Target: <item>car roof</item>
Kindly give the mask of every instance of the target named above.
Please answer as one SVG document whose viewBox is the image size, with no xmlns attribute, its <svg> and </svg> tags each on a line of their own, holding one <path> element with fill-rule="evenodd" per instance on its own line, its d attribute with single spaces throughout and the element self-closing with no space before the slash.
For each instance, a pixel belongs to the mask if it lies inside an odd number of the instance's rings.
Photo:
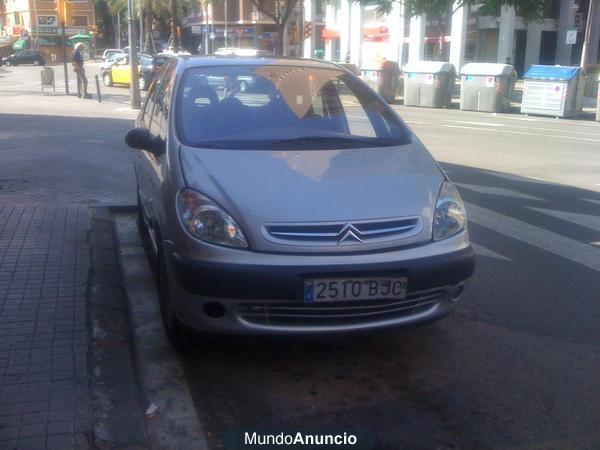
<svg viewBox="0 0 600 450">
<path fill-rule="evenodd" d="M 191 56 L 172 56 L 176 59 L 180 61 L 185 68 L 189 68 L 211 66 L 248 66 L 261 65 L 288 66 L 318 68 L 334 68 L 344 70 L 342 67 L 328 61 L 303 58 L 283 57 L 239 56 L 201 56 L 193 55 Z"/>
</svg>

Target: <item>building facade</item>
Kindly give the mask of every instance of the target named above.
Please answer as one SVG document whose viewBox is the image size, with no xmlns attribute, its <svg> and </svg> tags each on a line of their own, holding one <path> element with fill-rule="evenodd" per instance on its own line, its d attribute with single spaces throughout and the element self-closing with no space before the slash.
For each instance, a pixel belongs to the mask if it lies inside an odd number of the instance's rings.
<svg viewBox="0 0 600 450">
<path fill-rule="evenodd" d="M 59 62 L 61 53 L 61 42 L 62 24 L 65 24 L 65 33 L 67 38 L 80 34 L 88 34 L 94 29 L 95 19 L 94 0 L 0 0 L 0 45 L 11 50 L 32 49 L 37 49 L 44 53 L 48 62 Z"/>
<path fill-rule="evenodd" d="M 493 15 L 484 13 L 481 7 L 473 6 L 455 7 L 440 17 L 405 17 L 401 3 L 395 3 L 391 14 L 379 14 L 376 5 L 362 5 L 346 0 L 333 0 L 326 8 L 326 26 L 323 32 L 325 39 L 325 58 L 332 60 L 351 62 L 362 68 L 377 68 L 383 59 L 396 61 L 401 64 L 415 60 L 430 60 L 451 61 L 459 70 L 466 62 L 511 62 L 521 75 L 533 64 L 579 65 L 590 0 L 554 0 L 546 12 L 542 21 L 526 21 L 516 13 L 514 8 L 504 7 Z M 600 4 L 592 14 L 592 29 L 587 60 L 589 64 L 598 64 L 600 41 Z"/>
</svg>

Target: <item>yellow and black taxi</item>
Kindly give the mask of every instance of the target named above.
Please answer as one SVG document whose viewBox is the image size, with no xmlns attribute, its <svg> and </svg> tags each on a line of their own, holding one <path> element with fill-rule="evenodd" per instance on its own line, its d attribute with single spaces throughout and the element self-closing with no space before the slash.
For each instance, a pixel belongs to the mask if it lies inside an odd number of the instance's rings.
<svg viewBox="0 0 600 450">
<path fill-rule="evenodd" d="M 102 79 L 105 86 L 122 85 L 130 85 L 130 73 L 129 54 L 124 53 L 116 55 L 106 64 L 102 67 L 101 72 Z M 165 62 L 165 58 L 161 56 L 156 56 L 145 54 L 138 54 L 139 64 L 138 63 L 139 82 L 139 86 L 141 90 L 147 90 L 155 76 Z"/>
</svg>

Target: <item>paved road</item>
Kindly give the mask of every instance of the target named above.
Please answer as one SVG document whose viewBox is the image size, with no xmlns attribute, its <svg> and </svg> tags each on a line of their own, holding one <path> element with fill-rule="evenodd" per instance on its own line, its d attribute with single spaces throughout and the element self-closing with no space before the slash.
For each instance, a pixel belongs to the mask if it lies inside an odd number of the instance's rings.
<svg viewBox="0 0 600 450">
<path fill-rule="evenodd" d="M 597 380 L 600 369 L 600 309 L 598 298 L 600 283 L 600 124 L 592 122 L 396 107 L 456 182 L 467 204 L 472 238 L 479 256 L 477 271 L 455 314 L 434 326 L 345 338 L 253 340 L 206 340 L 181 356 L 198 411 L 210 432 L 211 449 L 221 445 L 223 430 L 235 426 L 362 426 L 376 432 L 379 448 L 599 448 L 600 440 L 600 390 Z M 35 82 L 33 68 L 0 71 L 0 98 L 4 120 L 9 119 L 1 145 L 12 145 L 2 182 L 26 173 L 32 185 L 67 186 L 59 193 L 48 190 L 50 200 L 109 202 L 113 200 L 133 201 L 133 187 L 127 150 L 123 148 L 119 137 L 131 122 L 125 106 L 126 96 L 116 96 L 92 113 L 82 111 L 73 114 L 73 98 L 48 108 L 48 115 L 15 115 L 28 103 L 15 94 L 26 90 L 18 84 Z M 66 126 L 59 127 L 50 114 L 80 115 L 73 138 Z M 73 171 L 61 172 L 59 163 L 42 170 L 54 158 L 66 163 L 71 157 L 80 171 L 89 172 L 91 182 Z M 39 137 L 29 139 L 27 146 L 13 144 L 34 128 Z M 52 143 L 47 153 L 42 151 L 45 134 Z M 91 142 L 82 130 L 88 129 L 99 142 Z"/>
</svg>

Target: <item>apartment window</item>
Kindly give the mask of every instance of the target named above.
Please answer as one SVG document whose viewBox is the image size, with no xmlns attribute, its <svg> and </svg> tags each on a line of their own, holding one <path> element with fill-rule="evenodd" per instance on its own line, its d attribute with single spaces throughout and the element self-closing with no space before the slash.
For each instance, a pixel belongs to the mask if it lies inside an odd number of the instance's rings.
<svg viewBox="0 0 600 450">
<path fill-rule="evenodd" d="M 82 26 L 87 27 L 88 25 L 88 17 L 86 16 L 73 16 L 72 19 L 72 25 L 75 26 Z"/>
</svg>

